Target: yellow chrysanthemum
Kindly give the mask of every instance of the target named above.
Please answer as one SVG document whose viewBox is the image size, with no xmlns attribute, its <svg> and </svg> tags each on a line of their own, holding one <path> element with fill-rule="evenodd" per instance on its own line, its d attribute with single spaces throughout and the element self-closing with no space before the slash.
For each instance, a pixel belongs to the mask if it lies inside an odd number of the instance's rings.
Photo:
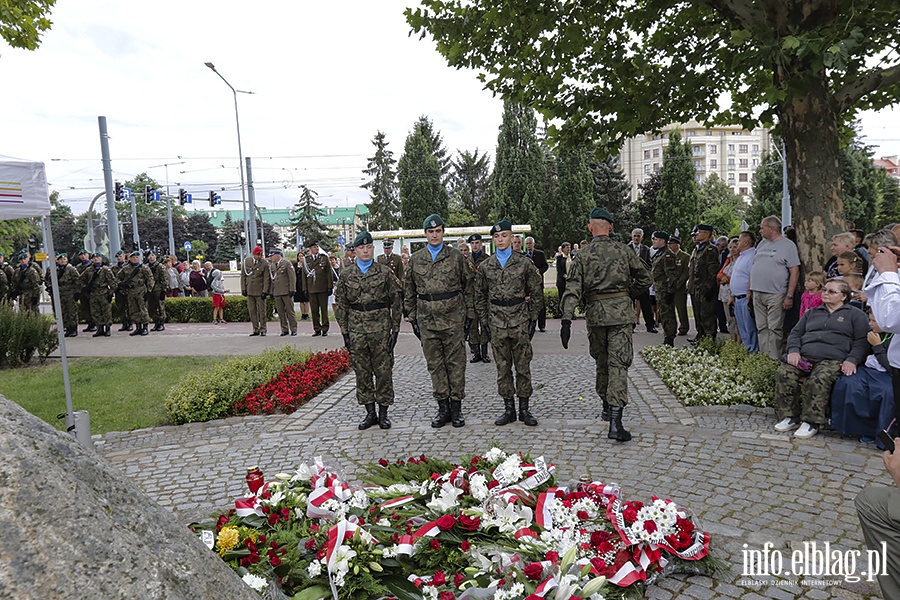
<svg viewBox="0 0 900 600">
<path fill-rule="evenodd" d="M 224 556 L 225 552 L 236 547 L 239 542 L 239 535 L 237 529 L 233 527 L 223 527 L 220 531 L 217 538 L 217 544 L 219 548 L 219 555 Z"/>
</svg>

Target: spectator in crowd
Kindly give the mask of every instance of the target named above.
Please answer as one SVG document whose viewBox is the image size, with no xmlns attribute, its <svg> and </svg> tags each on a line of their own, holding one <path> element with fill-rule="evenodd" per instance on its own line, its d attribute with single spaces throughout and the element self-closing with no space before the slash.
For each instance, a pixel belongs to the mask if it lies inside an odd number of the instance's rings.
<svg viewBox="0 0 900 600">
<path fill-rule="evenodd" d="M 189 286 L 192 296 L 207 297 L 209 296 L 208 287 L 204 273 L 202 271 L 200 260 L 194 260 L 191 264 L 191 270 L 189 274 Z"/>
<path fill-rule="evenodd" d="M 756 325 L 749 294 L 750 271 L 754 260 L 756 250 L 755 246 L 756 240 L 755 234 L 750 231 L 744 231 L 738 236 L 737 255 L 733 266 L 729 284 L 733 300 L 735 319 L 742 342 L 750 353 L 756 353 L 759 349 Z"/>
<path fill-rule="evenodd" d="M 169 255 L 164 261 L 169 289 L 167 295 L 169 297 L 180 297 L 182 294 L 179 273 L 175 266 L 175 259 Z"/>
<path fill-rule="evenodd" d="M 863 259 L 854 251 L 841 253 L 837 258 L 836 256 L 835 266 L 839 277 L 843 277 L 852 274 L 863 274 Z"/>
<path fill-rule="evenodd" d="M 401 246 L 401 259 L 403 263 L 404 271 L 407 267 L 410 259 L 410 252 L 409 247 L 404 245 L 405 246 Z"/>
<path fill-rule="evenodd" d="M 847 231 L 854 234 L 856 241 L 855 248 L 865 250 L 866 248 L 864 244 L 865 234 L 863 230 L 855 228 L 852 228 Z"/>
<path fill-rule="evenodd" d="M 294 263 L 296 286 L 296 290 L 294 296 L 294 302 L 299 303 L 301 312 L 301 321 L 309 321 L 310 316 L 309 293 L 302 284 L 301 278 L 303 273 L 302 268 L 303 252 L 301 248 Z"/>
<path fill-rule="evenodd" d="M 571 248 L 569 242 L 563 242 L 557 255 L 555 263 L 556 271 L 556 286 L 558 290 L 558 296 L 561 301 L 561 299 L 565 290 L 567 275 L 568 264 L 572 256 L 570 252 Z"/>
<path fill-rule="evenodd" d="M 572 246 L 571 253 L 571 257 L 574 258 L 577 254 L 580 248 L 580 244 L 576 243 Z"/>
<path fill-rule="evenodd" d="M 793 306 L 795 291 L 799 280 L 800 264 L 797 246 L 781 234 L 781 221 L 773 215 L 763 219 L 760 226 L 760 232 L 763 238 L 757 247 L 750 275 L 749 294 L 752 299 L 760 351 L 768 355 L 774 360 L 778 360 L 781 354 L 784 313 Z"/>
<path fill-rule="evenodd" d="M 464 239 L 460 238 L 457 242 L 457 250 L 461 252 L 464 256 L 468 259 L 470 250 L 468 245 Z"/>
<path fill-rule="evenodd" d="M 719 274 L 721 274 L 721 270 L 725 265 L 730 254 L 729 245 L 729 237 L 722 235 L 716 238 L 716 246 L 719 253 Z M 729 334 L 728 327 L 728 316 L 725 303 L 721 299 L 717 299 L 716 306 L 716 313 L 719 332 L 725 334 Z M 719 280 L 721 286 L 721 278 Z"/>
<path fill-rule="evenodd" d="M 526 254 L 536 266 L 541 276 L 543 290 L 543 279 L 544 275 L 549 269 L 549 265 L 544 252 L 536 247 L 535 239 L 530 236 L 525 238 L 525 250 Z M 546 310 L 539 311 L 538 320 L 538 325 L 539 331 L 546 332 Z"/>
<path fill-rule="evenodd" d="M 192 293 L 190 285 L 190 280 L 191 268 L 183 261 L 179 266 L 179 281 L 182 292 L 185 297 L 191 297 Z"/>
<path fill-rule="evenodd" d="M 840 275 L 837 268 L 837 260 L 840 255 L 846 252 L 854 252 L 856 245 L 856 238 L 854 234 L 848 232 L 844 232 L 833 236 L 831 243 L 831 251 L 832 255 L 826 263 L 824 270 L 828 279 L 834 278 Z"/>
<path fill-rule="evenodd" d="M 524 245 L 523 238 L 517 235 L 513 236 L 512 243 L 512 248 L 513 252 L 516 252 L 520 254 L 524 254 Z"/>
<path fill-rule="evenodd" d="M 226 303 L 225 294 L 229 291 L 225 289 L 222 272 L 214 266 L 211 262 L 207 261 L 204 266 L 207 272 L 207 279 L 208 289 L 212 296 L 213 312 L 213 324 L 225 324 L 224 315 L 224 310 Z"/>
<path fill-rule="evenodd" d="M 738 238 L 732 238 L 728 243 L 727 249 L 728 255 L 717 277 L 719 284 L 719 294 L 718 299 L 725 309 L 727 314 L 726 321 L 727 332 L 732 341 L 740 343 L 741 340 L 735 316 L 733 295 L 730 288 L 730 279 L 733 272 L 734 265 L 739 253 L 738 247 L 739 243 Z"/>
<path fill-rule="evenodd" d="M 638 313 L 643 314 L 645 324 L 649 333 L 657 333 L 655 326 L 655 320 L 649 292 L 647 290 L 639 296 L 635 298 L 635 315 L 636 319 L 635 328 L 638 320 Z M 649 271 L 651 267 L 650 248 L 641 243 L 645 234 L 641 228 L 635 228 L 631 233 L 631 241 L 627 244 L 641 260 Z"/>
<path fill-rule="evenodd" d="M 869 258 L 870 272 L 877 272 L 872 267 L 872 261 L 877 253 L 879 248 L 894 246 L 898 245 L 898 239 L 890 229 L 886 228 L 870 234 L 865 237 L 865 245 Z"/>
<path fill-rule="evenodd" d="M 676 255 L 676 267 L 678 271 L 678 278 L 675 283 L 674 302 L 678 318 L 678 336 L 686 336 L 690 330 L 690 324 L 688 316 L 687 303 L 687 283 L 689 276 L 689 265 L 690 255 L 681 250 L 681 242 L 679 237 L 673 235 L 669 237 L 668 246 Z"/>
<path fill-rule="evenodd" d="M 854 273 L 844 276 L 843 280 L 847 282 L 851 289 L 851 300 L 850 304 L 864 311 L 868 310 L 866 302 L 867 299 L 862 289 L 864 283 L 864 279 L 862 275 Z"/>
<path fill-rule="evenodd" d="M 801 297 L 800 318 L 809 310 L 822 304 L 822 293 L 825 283 L 824 273 L 820 271 L 814 271 L 807 274 L 804 283 L 804 291 Z"/>
<path fill-rule="evenodd" d="M 775 406 L 777 416 L 782 419 L 775 426 L 776 431 L 784 432 L 796 429 L 795 437 L 806 438 L 814 436 L 820 427 L 827 422 L 833 384 L 841 374 L 849 376 L 855 373 L 858 365 L 864 363 L 870 349 L 867 339 L 869 328 L 868 319 L 863 312 L 849 304 L 851 293 L 849 285 L 843 280 L 828 280 L 823 291 L 823 305 L 807 311 L 790 334 L 788 340 L 788 354 L 776 372 Z"/>
</svg>

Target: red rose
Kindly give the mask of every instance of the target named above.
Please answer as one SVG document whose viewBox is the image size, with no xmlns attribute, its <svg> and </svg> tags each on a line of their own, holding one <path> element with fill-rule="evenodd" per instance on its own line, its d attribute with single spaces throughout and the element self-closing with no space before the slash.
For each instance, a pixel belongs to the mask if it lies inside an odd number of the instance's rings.
<svg viewBox="0 0 900 600">
<path fill-rule="evenodd" d="M 430 542 L 430 548 L 433 550 L 438 550 L 442 547 L 439 541 L 433 538 Z"/>
<path fill-rule="evenodd" d="M 461 573 L 456 573 L 453 579 L 453 583 L 454 587 L 459 588 L 459 587 L 465 580 L 465 576 Z"/>
<path fill-rule="evenodd" d="M 246 548 L 252 553 L 257 552 L 257 547 L 253 542 L 248 540 L 245 544 Z"/>
<path fill-rule="evenodd" d="M 547 560 L 554 563 L 558 561 L 559 560 L 559 556 L 557 552 L 550 550 L 552 551 L 548 551 L 545 555 L 545 560 Z"/>
<path fill-rule="evenodd" d="M 452 515 L 442 515 L 437 521 L 437 525 L 440 530 L 444 531 L 448 531 L 454 527 L 457 522 L 456 518 Z"/>
<path fill-rule="evenodd" d="M 279 523 L 280 519 L 280 517 L 278 513 L 272 513 L 268 515 L 268 521 L 269 525 L 275 525 Z"/>
<path fill-rule="evenodd" d="M 281 563 L 282 562 L 280 558 L 276 556 L 270 556 L 270 562 L 273 567 L 278 567 Z"/>
<path fill-rule="evenodd" d="M 677 545 L 675 545 L 675 548 L 680 551 L 685 549 L 689 547 L 693 542 L 692 537 L 688 534 L 682 531 L 676 535 L 677 539 Z"/>
<path fill-rule="evenodd" d="M 438 571 L 434 573 L 432 580 L 432 585 L 436 587 L 441 586 L 446 584 L 446 576 L 442 571 Z"/>
<path fill-rule="evenodd" d="M 588 515 L 587 511 L 582 510 L 578 510 L 576 514 L 577 517 L 582 520 L 587 520 L 589 517 L 589 513 Z"/>
<path fill-rule="evenodd" d="M 599 530 L 597 531 L 593 531 L 590 536 L 591 544 L 596 546 L 604 542 L 608 541 L 611 536 L 605 531 Z"/>
<path fill-rule="evenodd" d="M 606 562 L 602 559 L 598 557 L 593 557 L 590 561 L 592 565 L 596 570 L 602 574 L 607 567 Z"/>
<path fill-rule="evenodd" d="M 451 592 L 447 591 L 442 591 L 439 595 L 439 600 L 453 600 L 455 599 L 455 595 Z"/>
<path fill-rule="evenodd" d="M 605 554 L 610 552 L 614 550 L 614 545 L 609 542 L 602 542 L 596 545 L 596 551 L 601 554 Z"/>
<path fill-rule="evenodd" d="M 643 522 L 643 527 L 646 532 L 651 534 L 656 532 L 658 528 L 657 524 L 651 520 L 647 520 Z"/>
<path fill-rule="evenodd" d="M 480 517 L 471 517 L 464 514 L 460 514 L 458 522 L 460 527 L 465 530 L 470 531 L 475 531 L 479 528 L 480 524 Z"/>
<path fill-rule="evenodd" d="M 320 560 L 326 556 L 326 548 L 322 548 L 317 551 L 316 556 L 317 559 Z"/>
<path fill-rule="evenodd" d="M 290 518 L 290 509 L 288 508 L 282 508 L 281 511 L 281 515 L 282 519 L 287 520 L 291 519 Z"/>
<path fill-rule="evenodd" d="M 382 458 L 378 460 L 379 465 L 383 467 L 387 467 L 390 464 L 389 461 L 383 458 Z"/>
<path fill-rule="evenodd" d="M 496 480 L 492 480 L 487 484 L 488 489 L 493 489 L 499 486 L 500 485 L 498 481 Z"/>
<path fill-rule="evenodd" d="M 677 517 L 676 521 L 676 525 L 680 531 L 689 534 L 693 533 L 694 529 L 694 524 L 688 519 Z"/>
<path fill-rule="evenodd" d="M 304 547 L 308 550 L 313 550 L 317 548 L 317 544 L 315 539 L 313 538 L 309 538 L 306 542 Z"/>
<path fill-rule="evenodd" d="M 468 552 L 470 549 L 471 545 L 469 541 L 467 540 L 463 540 L 460 545 L 460 549 L 464 552 Z"/>
<path fill-rule="evenodd" d="M 260 544 L 265 544 L 266 542 L 266 536 L 264 535 L 260 535 L 258 538 Z"/>
<path fill-rule="evenodd" d="M 634 508 L 629 506 L 629 507 L 624 508 L 622 512 L 624 520 L 626 524 L 630 524 L 634 523 L 637 519 L 638 510 Z"/>
<path fill-rule="evenodd" d="M 543 574 L 543 565 L 539 562 L 532 562 L 524 567 L 523 572 L 526 577 L 534 581 L 541 581 Z"/>
</svg>

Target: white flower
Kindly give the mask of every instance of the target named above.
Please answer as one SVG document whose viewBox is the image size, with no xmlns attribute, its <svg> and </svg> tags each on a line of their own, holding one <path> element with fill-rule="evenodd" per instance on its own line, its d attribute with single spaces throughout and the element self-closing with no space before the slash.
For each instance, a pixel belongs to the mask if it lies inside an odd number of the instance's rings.
<svg viewBox="0 0 900 600">
<path fill-rule="evenodd" d="M 458 496 L 464 492 L 458 488 L 447 482 L 442 485 L 441 490 L 440 497 L 436 497 L 432 494 L 432 500 L 425 505 L 436 512 L 442 513 L 446 512 L 451 508 L 458 506 Z"/>
<path fill-rule="evenodd" d="M 337 573 L 346 573 L 349 569 L 349 561 L 358 555 L 355 551 L 347 546 L 342 545 L 337 548 L 334 553 L 334 567 L 333 571 Z"/>
<path fill-rule="evenodd" d="M 385 527 L 390 526 L 390 521 L 386 518 L 382 518 L 378 520 L 376 524 L 379 526 Z"/>
<path fill-rule="evenodd" d="M 336 587 L 340 588 L 344 586 L 345 571 L 338 571 L 333 576 L 333 581 Z"/>
<path fill-rule="evenodd" d="M 492 447 L 484 456 L 485 460 L 491 463 L 495 463 L 503 459 L 507 456 L 505 452 L 496 447 Z"/>
<path fill-rule="evenodd" d="M 310 469 L 307 464 L 301 464 L 297 470 L 295 475 L 291 479 L 291 481 L 299 480 L 302 481 L 308 481 L 312 479 L 313 473 Z"/>
<path fill-rule="evenodd" d="M 523 474 L 520 457 L 516 454 L 508 456 L 495 470 L 494 473 L 495 478 L 499 480 L 503 484 L 510 484 L 519 481 Z"/>
<path fill-rule="evenodd" d="M 268 582 L 265 578 L 254 575 L 249 572 L 242 577 L 242 581 L 250 587 L 256 591 L 260 592 L 268 586 Z"/>
<path fill-rule="evenodd" d="M 514 583 L 510 588 L 509 592 L 515 596 L 523 595 L 525 590 L 524 584 L 520 583 Z"/>
<path fill-rule="evenodd" d="M 381 555 L 385 558 L 391 558 L 396 557 L 397 553 L 397 545 L 392 545 L 392 546 L 384 548 Z"/>
<path fill-rule="evenodd" d="M 533 518 L 533 512 L 530 507 L 524 506 L 517 508 L 515 504 L 511 504 L 501 500 L 492 505 L 492 511 L 486 512 L 483 521 L 483 527 L 497 526 L 501 532 L 508 533 L 513 533 L 519 529 L 531 525 Z"/>
<path fill-rule="evenodd" d="M 469 482 L 471 495 L 477 500 L 482 501 L 488 497 L 489 493 L 486 478 L 482 473 L 476 473 L 470 477 Z"/>
<path fill-rule="evenodd" d="M 307 573 L 309 578 L 315 578 L 321 574 L 322 567 L 321 563 L 317 560 L 312 560 L 307 569 Z"/>
<path fill-rule="evenodd" d="M 367 508 L 369 504 L 369 500 L 365 490 L 359 489 L 354 492 L 350 500 L 350 506 L 357 508 Z"/>
</svg>

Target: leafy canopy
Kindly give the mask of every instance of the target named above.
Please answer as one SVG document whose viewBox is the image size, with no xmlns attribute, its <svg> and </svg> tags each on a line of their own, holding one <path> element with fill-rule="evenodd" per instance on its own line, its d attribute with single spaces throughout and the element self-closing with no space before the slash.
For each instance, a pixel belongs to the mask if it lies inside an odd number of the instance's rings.
<svg viewBox="0 0 900 600">
<path fill-rule="evenodd" d="M 42 33 L 50 28 L 52 24 L 47 17 L 56 0 L 0 0 L 0 36 L 8 42 L 11 47 L 35 50 L 41 43 L 40 37 Z"/>
</svg>

